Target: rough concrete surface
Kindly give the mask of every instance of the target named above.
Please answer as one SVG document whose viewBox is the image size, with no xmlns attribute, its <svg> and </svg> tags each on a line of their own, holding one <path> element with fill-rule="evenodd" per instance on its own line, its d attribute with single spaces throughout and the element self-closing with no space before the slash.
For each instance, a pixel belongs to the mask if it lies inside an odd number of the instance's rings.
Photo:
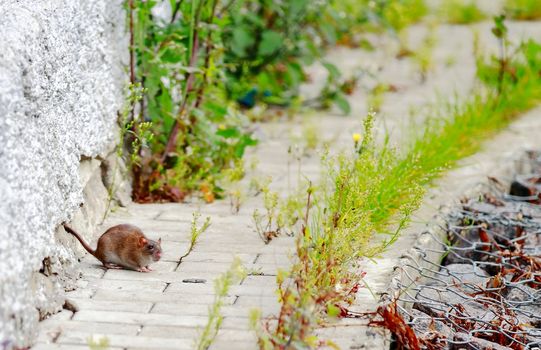
<svg viewBox="0 0 541 350">
<path fill-rule="evenodd" d="M 0 257 L 0 344 L 10 347 L 28 345 L 37 333 L 37 323 L 39 318 L 59 309 L 63 300 L 63 289 L 76 272 L 71 251 L 59 243 L 55 237 L 55 228 L 75 212 L 83 201 L 83 188 L 97 180 L 93 176 L 100 173 L 99 163 L 83 164 L 79 171 L 80 160 L 106 155 L 114 147 L 116 114 L 123 101 L 122 93 L 125 74 L 122 62 L 126 56 L 125 24 L 122 0 L 10 0 L 0 2 L 0 113 Z M 93 192 L 87 198 L 96 197 Z M 95 184 L 87 188 L 96 188 Z"/>
</svg>

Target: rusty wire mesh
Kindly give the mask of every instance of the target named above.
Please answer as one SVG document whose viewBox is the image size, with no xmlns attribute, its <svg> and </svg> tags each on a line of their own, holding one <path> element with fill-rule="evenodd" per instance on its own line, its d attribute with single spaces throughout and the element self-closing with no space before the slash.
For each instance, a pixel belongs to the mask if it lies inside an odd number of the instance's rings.
<svg viewBox="0 0 541 350">
<path fill-rule="evenodd" d="M 418 253 L 422 258 L 416 262 L 411 261 L 403 267 L 402 276 L 398 286 L 400 291 L 398 309 L 406 322 L 412 327 L 425 349 L 541 349 L 541 177 L 527 176 L 524 181 L 530 192 L 515 196 L 498 192 L 465 201 L 446 218 L 445 235 L 427 232 L 436 243 L 434 248 L 419 249 Z M 440 256 L 439 262 L 434 263 L 434 256 Z"/>
</svg>

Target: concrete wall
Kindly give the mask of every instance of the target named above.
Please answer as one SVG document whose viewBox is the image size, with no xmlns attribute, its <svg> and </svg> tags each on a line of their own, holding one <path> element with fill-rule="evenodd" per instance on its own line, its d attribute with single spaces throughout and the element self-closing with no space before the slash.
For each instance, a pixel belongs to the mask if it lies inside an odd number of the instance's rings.
<svg viewBox="0 0 541 350">
<path fill-rule="evenodd" d="M 63 291 L 72 287 L 78 272 L 73 248 L 80 249 L 58 226 L 65 220 L 75 219 L 75 224 L 90 240 L 94 226 L 104 218 L 108 194 L 103 179 L 115 159 L 111 154 L 117 140 L 116 124 L 117 112 L 123 104 L 123 89 L 126 83 L 127 39 L 123 0 L 0 0 L 0 24 L 0 348 L 29 345 L 32 341 L 38 320 L 60 309 L 63 303 Z"/>
</svg>

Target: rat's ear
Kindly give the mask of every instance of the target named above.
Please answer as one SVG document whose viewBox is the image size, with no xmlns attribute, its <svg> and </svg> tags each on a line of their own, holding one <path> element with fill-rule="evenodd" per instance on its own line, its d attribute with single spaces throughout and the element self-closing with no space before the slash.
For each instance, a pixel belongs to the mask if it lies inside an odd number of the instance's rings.
<svg viewBox="0 0 541 350">
<path fill-rule="evenodd" d="M 146 238 L 144 237 L 140 237 L 139 240 L 139 247 L 144 247 L 148 242 Z"/>
<path fill-rule="evenodd" d="M 161 236 L 158 240 L 158 243 L 161 244 Z"/>
</svg>

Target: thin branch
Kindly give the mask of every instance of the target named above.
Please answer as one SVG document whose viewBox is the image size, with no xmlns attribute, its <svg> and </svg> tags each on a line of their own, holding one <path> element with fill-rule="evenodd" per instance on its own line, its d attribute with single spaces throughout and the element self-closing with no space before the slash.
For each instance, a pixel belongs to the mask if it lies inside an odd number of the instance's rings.
<svg viewBox="0 0 541 350">
<path fill-rule="evenodd" d="M 211 49 L 211 45 L 212 29 L 209 27 L 206 39 L 205 46 L 205 56 L 204 71 L 205 77 L 197 92 L 197 101 L 195 107 L 198 108 L 201 104 L 203 100 L 203 95 L 204 89 L 208 82 L 209 78 L 209 70 Z M 218 1 L 219 0 L 214 0 L 211 13 L 210 18 L 208 22 L 210 25 L 213 22 Z"/>
<path fill-rule="evenodd" d="M 176 19 L 176 17 L 183 1 L 184 0 L 180 0 L 175 3 L 175 8 L 173 10 L 170 22 L 170 24 L 173 24 Z"/>
<path fill-rule="evenodd" d="M 129 49 L 130 71 L 130 82 L 132 86 L 136 83 L 135 73 L 135 61 L 134 26 L 134 20 L 133 16 L 134 10 L 134 0 L 128 0 L 129 22 L 129 41 L 130 45 Z M 135 109 L 135 105 L 133 105 L 130 112 L 130 120 L 134 120 Z"/>
<path fill-rule="evenodd" d="M 195 78 L 195 68 L 198 56 L 199 46 L 199 35 L 198 31 L 199 17 L 201 11 L 203 0 L 200 0 L 198 4 L 197 10 L 192 19 L 192 28 L 191 33 L 192 39 L 190 43 L 190 58 L 189 67 L 192 68 L 188 76 L 183 95 L 182 103 L 175 120 L 165 148 L 162 157 L 162 162 L 166 160 L 167 154 L 173 150 L 175 146 L 177 137 L 180 130 L 181 125 L 180 121 L 185 112 L 187 104 L 188 96 L 192 89 L 193 82 Z"/>
</svg>

